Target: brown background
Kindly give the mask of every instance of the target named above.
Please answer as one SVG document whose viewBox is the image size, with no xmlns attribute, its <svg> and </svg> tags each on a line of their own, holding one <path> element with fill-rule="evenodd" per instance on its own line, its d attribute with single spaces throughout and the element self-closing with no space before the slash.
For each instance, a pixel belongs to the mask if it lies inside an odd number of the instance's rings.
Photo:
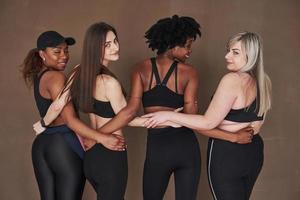
<svg viewBox="0 0 300 200">
<path fill-rule="evenodd" d="M 33 122 L 39 119 L 31 91 L 26 88 L 18 70 L 17 65 L 21 63 L 29 49 L 35 47 L 36 38 L 41 32 L 51 29 L 56 30 L 65 35 L 73 35 L 77 40 L 77 45 L 71 48 L 71 59 L 69 63 L 69 69 L 80 61 L 81 48 L 84 32 L 90 24 L 99 21 L 105 21 L 115 26 L 119 34 L 121 45 L 121 59 L 112 65 L 112 69 L 120 78 L 127 90 L 129 89 L 129 72 L 132 65 L 141 59 L 155 55 L 147 48 L 143 35 L 146 29 L 160 18 L 175 14 L 191 16 L 198 20 L 202 26 L 203 37 L 193 45 L 193 54 L 189 62 L 198 68 L 201 78 L 199 93 L 199 100 L 202 114 L 208 104 L 210 97 L 217 85 L 219 79 L 226 71 L 224 65 L 225 44 L 228 37 L 235 33 L 245 30 L 253 31 L 261 34 L 264 40 L 265 67 L 273 82 L 273 109 L 269 114 L 261 134 L 265 142 L 265 160 L 264 167 L 254 188 L 252 199 L 293 200 L 300 199 L 300 160 L 298 155 L 299 147 L 299 121 L 298 117 L 300 93 L 299 87 L 300 63 L 299 59 L 300 45 L 299 41 L 300 31 L 299 21 L 300 13 L 300 0 L 222 0 L 217 1 L 207 0 L 169 0 L 164 1 L 130 0 L 91 0 L 87 1 L 79 0 L 68 1 L 56 0 L 49 1 L 37 0 L 0 0 L 0 26 L 1 42 L 0 53 L 1 57 L 0 78 L 1 97 L 0 104 L 1 111 L 0 142 L 1 161 L 0 168 L 0 199 L 6 200 L 33 199 L 38 199 L 38 190 L 33 173 L 30 155 L 31 146 L 34 136 L 31 126 Z M 126 199 L 131 200 L 142 200 L 141 190 L 143 163 L 145 154 L 146 132 L 143 128 L 126 128 L 126 135 L 129 152 L 129 176 Z M 202 169 L 198 195 L 199 199 L 212 199 L 209 189 L 206 172 L 206 148 L 207 138 L 199 135 L 202 154 Z M 174 182 L 170 182 L 165 199 L 169 200 L 174 199 Z M 83 199 L 95 199 L 93 190 L 88 186 Z"/>
</svg>

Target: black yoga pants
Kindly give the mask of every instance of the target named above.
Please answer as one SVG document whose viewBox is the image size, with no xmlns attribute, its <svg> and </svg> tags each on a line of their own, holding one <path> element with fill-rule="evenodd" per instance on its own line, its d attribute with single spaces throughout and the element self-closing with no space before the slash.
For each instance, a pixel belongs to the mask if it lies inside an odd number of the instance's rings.
<svg viewBox="0 0 300 200">
<path fill-rule="evenodd" d="M 248 144 L 238 144 L 216 139 L 209 139 L 208 150 L 207 152 L 208 156 L 207 167 L 208 173 L 208 177 L 212 194 L 215 200 L 249 200 L 253 187 L 258 176 L 261 170 L 263 163 L 263 141 L 261 137 L 257 134 L 252 138 L 252 143 Z"/>
<path fill-rule="evenodd" d="M 143 190 L 144 200 L 162 200 L 169 182 L 170 177 L 173 172 L 175 183 L 175 192 L 176 200 L 195 200 L 197 195 L 197 191 L 200 175 L 201 159 L 199 145 L 197 139 L 192 130 L 184 127 L 178 128 L 166 127 L 168 128 L 149 129 L 148 132 L 146 158 L 144 165 L 143 186 Z"/>
<path fill-rule="evenodd" d="M 128 172 L 127 155 L 127 151 L 113 151 L 106 148 L 101 144 L 96 144 L 85 153 L 84 160 L 84 172 L 86 177 L 91 184 L 95 190 L 97 194 L 97 200 L 123 200 L 125 194 L 127 182 Z"/>
<path fill-rule="evenodd" d="M 63 133 L 55 133 L 49 134 L 43 133 L 37 136 L 33 143 L 32 148 L 32 160 L 36 179 L 38 183 L 40 194 L 41 200 L 81 200 L 85 183 L 85 179 L 83 173 L 83 164 L 82 160 L 72 149 L 68 143 L 67 143 L 63 134 L 75 134 L 73 133 Z"/>
</svg>

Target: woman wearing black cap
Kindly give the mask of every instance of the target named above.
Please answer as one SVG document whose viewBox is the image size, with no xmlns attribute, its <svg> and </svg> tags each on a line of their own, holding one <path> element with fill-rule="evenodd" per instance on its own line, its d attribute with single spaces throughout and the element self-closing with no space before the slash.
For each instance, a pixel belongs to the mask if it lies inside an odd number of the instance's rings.
<svg viewBox="0 0 300 200">
<path fill-rule="evenodd" d="M 124 141 L 122 137 L 118 136 L 100 134 L 85 125 L 78 119 L 71 102 L 69 102 L 65 107 L 60 116 L 58 116 L 44 132 L 35 138 L 32 148 L 32 157 L 35 174 L 39 186 L 40 194 L 42 200 L 53 200 L 57 199 L 68 200 L 72 200 L 81 199 L 85 181 L 83 174 L 82 160 L 84 151 L 78 138 L 72 130 L 84 137 L 92 139 L 114 150 L 122 150 L 124 147 Z M 22 66 L 22 72 L 26 83 L 30 86 L 33 84 L 36 104 L 42 118 L 46 114 L 47 110 L 52 102 L 57 97 L 64 86 L 65 82 L 65 77 L 62 72 L 65 68 L 69 58 L 68 47 L 76 42 L 73 38 L 66 38 L 54 31 L 48 31 L 41 34 L 37 41 L 37 48 L 31 50 L 26 57 Z"/>
</svg>

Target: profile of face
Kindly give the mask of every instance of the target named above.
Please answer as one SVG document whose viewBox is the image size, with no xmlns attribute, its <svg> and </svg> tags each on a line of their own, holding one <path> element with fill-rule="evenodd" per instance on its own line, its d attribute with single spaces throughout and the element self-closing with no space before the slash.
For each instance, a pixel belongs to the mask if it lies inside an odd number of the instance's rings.
<svg viewBox="0 0 300 200">
<path fill-rule="evenodd" d="M 114 32 L 110 31 L 108 31 L 106 36 L 106 40 L 104 44 L 104 49 L 103 62 L 102 64 L 106 66 L 107 66 L 110 61 L 115 61 L 119 59 L 119 44 L 118 39 Z"/>
<path fill-rule="evenodd" d="M 228 70 L 236 72 L 240 70 L 247 62 L 247 57 L 245 51 L 243 50 L 241 41 L 238 41 L 234 43 L 227 49 L 227 53 L 225 56 L 227 67 Z"/>
<path fill-rule="evenodd" d="M 178 46 L 174 47 L 172 53 L 173 53 L 173 57 L 179 60 L 179 61 L 184 63 L 190 56 L 192 52 L 192 45 L 194 41 L 194 38 L 188 38 L 184 46 Z"/>
<path fill-rule="evenodd" d="M 55 47 L 48 47 L 44 50 L 40 50 L 39 53 L 39 54 L 42 59 L 44 63 L 47 67 L 50 67 L 56 70 L 62 71 L 64 70 L 69 59 L 68 45 L 66 43 L 62 43 Z"/>
</svg>

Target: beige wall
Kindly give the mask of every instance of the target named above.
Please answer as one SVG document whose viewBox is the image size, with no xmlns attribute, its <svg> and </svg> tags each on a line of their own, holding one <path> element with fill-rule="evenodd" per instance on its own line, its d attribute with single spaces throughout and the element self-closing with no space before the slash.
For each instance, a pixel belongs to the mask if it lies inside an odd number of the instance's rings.
<svg viewBox="0 0 300 200">
<path fill-rule="evenodd" d="M 122 83 L 129 89 L 129 72 L 132 65 L 138 61 L 153 54 L 146 46 L 143 37 L 145 30 L 159 18 L 175 14 L 192 16 L 201 22 L 203 37 L 194 44 L 192 58 L 188 61 L 199 69 L 201 78 L 199 93 L 199 100 L 202 113 L 207 106 L 210 98 L 220 78 L 225 72 L 224 64 L 225 42 L 230 35 L 240 31 L 247 30 L 260 33 L 264 40 L 265 67 L 273 82 L 273 109 L 269 114 L 261 134 L 265 142 L 265 161 L 263 170 L 254 188 L 252 199 L 263 200 L 269 199 L 276 200 L 289 200 L 300 199 L 300 160 L 298 155 L 299 147 L 299 121 L 298 117 L 300 94 L 299 84 L 300 66 L 299 58 L 300 46 L 299 40 L 300 32 L 299 20 L 300 16 L 300 4 L 298 0 L 221 0 L 217 1 L 205 0 L 171 0 L 167 1 L 127 0 L 91 0 L 87 1 L 79 0 L 68 1 L 54 0 L 50 1 L 36 0 L 0 0 L 0 17 L 1 51 L 0 84 L 1 95 L 0 106 L 1 111 L 0 142 L 1 161 L 0 168 L 0 199 L 6 200 L 33 199 L 38 199 L 38 190 L 33 173 L 30 155 L 31 144 L 34 138 L 34 134 L 31 127 L 32 123 L 39 118 L 33 99 L 32 93 L 26 88 L 18 70 L 17 65 L 21 63 L 28 50 L 34 47 L 37 36 L 42 32 L 49 29 L 57 30 L 65 35 L 73 35 L 77 40 L 76 46 L 71 48 L 71 60 L 69 64 L 69 69 L 79 62 L 82 43 L 84 32 L 90 24 L 101 20 L 110 23 L 115 26 L 118 31 L 121 43 L 121 58 L 119 62 L 113 64 L 112 69 L 119 76 Z M 142 169 L 145 153 L 146 131 L 140 128 L 126 128 L 129 156 L 129 178 L 126 196 L 129 200 L 141 200 Z M 202 169 L 198 195 L 199 199 L 212 199 L 209 191 L 206 172 L 206 148 L 207 138 L 199 136 L 202 154 Z M 169 200 L 174 199 L 174 186 L 170 183 L 165 199 Z M 85 193 L 85 199 L 94 199 L 94 193 L 89 187 Z"/>
</svg>

